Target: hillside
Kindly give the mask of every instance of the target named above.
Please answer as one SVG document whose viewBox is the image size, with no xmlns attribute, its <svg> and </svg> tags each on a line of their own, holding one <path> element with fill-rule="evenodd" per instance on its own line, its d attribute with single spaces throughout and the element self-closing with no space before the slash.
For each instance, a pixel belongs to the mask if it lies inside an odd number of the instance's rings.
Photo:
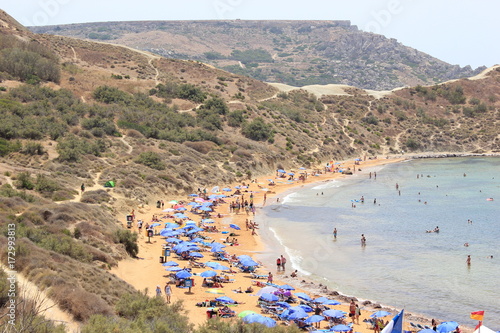
<svg viewBox="0 0 500 333">
<path fill-rule="evenodd" d="M 0 213 L 1 245 L 7 249 L 8 224 L 16 224 L 16 270 L 41 289 L 79 322 L 84 322 L 96 314 L 116 314 L 125 294 L 134 292 L 132 287 L 108 271 L 125 257 L 138 255 L 137 234 L 124 230 L 122 217 L 133 207 L 151 207 L 159 198 L 166 200 L 191 193 L 198 188 L 249 180 L 258 175 L 268 175 L 278 168 L 320 167 L 325 161 L 413 152 L 500 153 L 499 125 L 500 89 L 500 69 L 496 67 L 473 79 L 463 79 L 437 85 L 411 87 L 381 94 L 347 86 L 309 91 L 278 86 L 287 92 L 252 78 L 230 73 L 198 61 L 167 59 L 155 54 L 126 47 L 60 36 L 34 34 L 20 26 L 4 12 L 0 12 Z M 5 285 L 0 285 L 0 299 L 5 310 Z M 103 188 L 110 179 L 116 183 L 115 188 Z M 2 251 L 1 263 L 6 264 L 8 256 Z M 85 184 L 85 193 L 80 192 L 81 184 Z"/>
<path fill-rule="evenodd" d="M 469 66 L 463 67 L 451 65 L 424 53 L 403 45 L 395 40 L 376 34 L 360 31 L 348 21 L 253 21 L 237 20 L 235 21 L 153 21 L 131 22 L 107 22 L 37 27 L 30 27 L 33 32 L 61 35 L 125 45 L 171 58 L 198 60 L 234 73 L 246 75 L 267 82 L 277 82 L 297 86 L 316 84 L 344 84 L 366 89 L 387 90 L 405 86 L 427 85 L 478 74 L 484 67 L 473 70 Z"/>
</svg>

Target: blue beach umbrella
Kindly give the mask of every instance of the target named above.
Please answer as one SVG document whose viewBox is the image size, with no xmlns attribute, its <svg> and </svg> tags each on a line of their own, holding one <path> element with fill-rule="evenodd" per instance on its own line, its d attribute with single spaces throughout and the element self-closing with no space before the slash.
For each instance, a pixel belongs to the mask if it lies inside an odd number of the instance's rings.
<svg viewBox="0 0 500 333">
<path fill-rule="evenodd" d="M 205 265 L 207 267 L 213 268 L 218 266 L 220 264 L 216 262 L 206 262 Z"/>
<path fill-rule="evenodd" d="M 332 331 L 339 332 L 347 332 L 351 330 L 351 327 L 350 327 L 346 325 L 340 324 L 335 326 L 329 329 Z"/>
<path fill-rule="evenodd" d="M 191 206 L 197 206 L 200 204 L 194 201 L 191 202 L 189 202 L 188 205 Z"/>
<path fill-rule="evenodd" d="M 245 323 L 257 323 L 262 324 L 268 327 L 272 327 L 276 326 L 276 321 L 275 321 L 271 318 L 255 313 L 251 313 L 242 318 Z"/>
<path fill-rule="evenodd" d="M 314 298 L 313 303 L 322 303 L 328 301 L 328 298 L 324 297 L 319 297 L 315 299 Z"/>
<path fill-rule="evenodd" d="M 284 311 L 290 311 L 287 313 L 289 313 L 287 317 L 289 320 L 298 319 L 302 319 L 308 317 L 307 313 L 302 309 L 298 310 L 295 310 L 289 309 Z"/>
<path fill-rule="evenodd" d="M 341 318 L 345 316 L 343 311 L 330 309 L 331 310 L 327 310 L 323 311 L 323 315 L 334 318 Z"/>
<path fill-rule="evenodd" d="M 204 256 L 204 255 L 198 252 L 192 252 L 189 254 L 191 257 L 198 258 L 203 258 Z"/>
<path fill-rule="evenodd" d="M 222 191 L 224 191 L 229 192 L 233 190 L 230 188 L 223 188 Z"/>
<path fill-rule="evenodd" d="M 392 314 L 386 311 L 380 310 L 381 311 L 377 311 L 371 315 L 369 316 L 372 318 L 380 318 L 385 317 L 390 315 Z"/>
<path fill-rule="evenodd" d="M 199 210 L 204 211 L 208 211 L 206 212 L 211 211 L 213 210 L 211 208 L 207 206 L 202 206 L 204 207 L 200 207 Z"/>
<path fill-rule="evenodd" d="M 285 170 L 281 169 L 277 169 L 277 172 L 281 173 L 285 173 Z"/>
<path fill-rule="evenodd" d="M 184 207 L 180 207 L 175 210 L 180 211 L 185 211 L 188 209 Z"/>
<path fill-rule="evenodd" d="M 296 296 L 302 299 L 307 301 L 311 301 L 312 300 L 307 294 L 300 292 L 299 293 L 295 293 L 295 297 Z"/>
<path fill-rule="evenodd" d="M 162 264 L 164 266 L 178 266 L 179 264 L 173 261 L 169 261 Z"/>
<path fill-rule="evenodd" d="M 241 230 L 241 229 L 238 225 L 232 224 L 230 224 L 230 227 L 236 230 Z"/>
<path fill-rule="evenodd" d="M 216 222 L 212 219 L 204 219 L 200 222 L 205 223 L 213 223 Z"/>
<path fill-rule="evenodd" d="M 234 304 L 235 302 L 234 300 L 227 296 L 222 296 L 215 299 L 215 300 L 220 302 Z"/>
<path fill-rule="evenodd" d="M 292 306 L 286 302 L 276 302 L 276 304 L 288 309 L 289 308 Z"/>
<path fill-rule="evenodd" d="M 437 326 L 437 332 L 440 333 L 445 333 L 450 332 L 455 330 L 459 325 L 457 322 L 453 321 L 446 321 L 448 322 L 444 322 Z"/>
<path fill-rule="evenodd" d="M 184 268 L 177 267 L 173 266 L 175 267 L 170 267 L 166 268 L 167 271 L 178 272 L 182 271 L 183 269 Z"/>
<path fill-rule="evenodd" d="M 295 290 L 295 288 L 287 284 L 285 284 L 278 287 L 281 289 L 286 290 Z"/>
<path fill-rule="evenodd" d="M 320 315 L 313 315 L 309 317 L 305 320 L 305 323 L 316 323 L 321 321 L 325 319 L 326 318 Z"/>
<path fill-rule="evenodd" d="M 196 197 L 199 195 L 194 193 L 193 193 L 188 195 L 190 197 Z"/>
<path fill-rule="evenodd" d="M 273 294 L 269 293 L 265 293 L 261 295 L 260 296 L 260 297 L 262 300 L 270 302 L 277 301 L 279 300 L 279 297 Z"/>
<path fill-rule="evenodd" d="M 324 302 L 321 304 L 328 305 L 340 305 L 341 303 L 335 300 L 328 300 Z"/>
<path fill-rule="evenodd" d="M 217 275 L 218 275 L 218 273 L 212 270 L 208 270 L 203 272 L 199 275 L 202 277 L 213 277 Z"/>
<path fill-rule="evenodd" d="M 193 239 L 192 238 L 191 242 L 196 243 L 202 242 L 205 240 L 199 237 L 197 237 Z"/>
<path fill-rule="evenodd" d="M 218 270 L 229 270 L 229 267 L 222 265 L 218 265 L 214 267 L 213 268 L 213 269 Z"/>
<path fill-rule="evenodd" d="M 185 270 L 182 270 L 176 273 L 176 277 L 180 279 L 185 279 L 191 277 L 192 275 L 191 273 Z"/>
</svg>

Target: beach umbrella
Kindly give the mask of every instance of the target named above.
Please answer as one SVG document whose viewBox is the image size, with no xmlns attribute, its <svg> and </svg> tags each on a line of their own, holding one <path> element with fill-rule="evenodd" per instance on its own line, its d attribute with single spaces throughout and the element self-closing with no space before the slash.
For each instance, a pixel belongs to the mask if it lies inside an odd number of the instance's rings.
<svg viewBox="0 0 500 333">
<path fill-rule="evenodd" d="M 238 314 L 238 317 L 243 318 L 248 315 L 254 313 L 252 314 L 256 314 L 256 312 L 249 310 L 245 310 Z"/>
<path fill-rule="evenodd" d="M 453 331 L 460 325 L 456 322 L 454 321 L 446 321 L 448 322 L 444 322 L 437 326 L 437 330 L 435 330 L 439 333 L 446 333 L 452 331 Z"/>
<path fill-rule="evenodd" d="M 190 197 L 196 197 L 199 195 L 194 193 L 193 193 L 188 195 Z"/>
<path fill-rule="evenodd" d="M 189 254 L 191 257 L 198 258 L 203 258 L 204 256 L 204 255 L 198 252 L 192 252 Z"/>
<path fill-rule="evenodd" d="M 344 312 L 339 310 L 329 309 L 331 310 L 327 310 L 323 311 L 323 315 L 334 318 L 341 318 L 345 316 Z"/>
<path fill-rule="evenodd" d="M 212 211 L 212 210 L 211 208 L 207 206 L 203 206 L 203 207 L 198 208 L 199 210 L 204 211 Z"/>
<path fill-rule="evenodd" d="M 386 311 L 380 310 L 381 311 L 377 311 L 371 315 L 369 316 L 372 318 L 380 318 L 385 317 L 390 315 L 392 314 Z"/>
<path fill-rule="evenodd" d="M 322 304 L 327 305 L 340 305 L 341 303 L 335 300 L 328 300 L 323 302 L 322 303 Z"/>
<path fill-rule="evenodd" d="M 316 323 L 321 321 L 325 319 L 326 318 L 320 315 L 313 315 L 309 317 L 305 320 L 305 323 Z"/>
<path fill-rule="evenodd" d="M 312 300 L 307 294 L 300 292 L 299 293 L 295 293 L 295 297 L 296 296 L 302 299 L 307 301 L 311 301 Z"/>
<path fill-rule="evenodd" d="M 305 311 L 308 312 L 313 312 L 313 308 L 309 306 L 304 304 L 301 304 L 297 306 L 301 308 Z"/>
<path fill-rule="evenodd" d="M 167 208 L 161 211 L 164 212 L 171 212 L 175 210 L 172 208 Z"/>
<path fill-rule="evenodd" d="M 259 323 L 264 325 L 268 327 L 272 327 L 276 326 L 276 322 L 272 319 L 256 313 L 252 314 L 249 314 L 242 318 L 245 323 Z"/>
<path fill-rule="evenodd" d="M 211 268 L 217 267 L 220 264 L 217 262 L 206 262 L 204 265 Z"/>
<path fill-rule="evenodd" d="M 215 299 L 215 300 L 220 302 L 234 304 L 235 302 L 234 300 L 227 296 L 222 296 Z"/>
<path fill-rule="evenodd" d="M 218 275 L 218 273 L 212 270 L 208 270 L 203 272 L 200 274 L 200 276 L 205 278 L 208 277 L 213 277 L 217 275 Z"/>
<path fill-rule="evenodd" d="M 179 243 L 183 241 L 179 239 L 174 237 L 169 237 L 165 240 L 169 243 Z"/>
<path fill-rule="evenodd" d="M 302 170 L 306 170 L 306 168 L 305 167 L 301 167 L 298 169 Z"/>
<path fill-rule="evenodd" d="M 169 261 L 162 264 L 164 266 L 178 266 L 179 264 L 173 261 Z"/>
<path fill-rule="evenodd" d="M 218 265 L 214 267 L 213 268 L 213 269 L 218 270 L 229 270 L 229 267 L 222 265 L 218 264 L 220 265 Z"/>
<path fill-rule="evenodd" d="M 290 172 L 291 173 L 287 173 L 289 174 L 287 175 L 294 176 L 294 173 Z"/>
<path fill-rule="evenodd" d="M 177 218 L 184 219 L 184 218 L 188 218 L 189 217 L 184 214 L 180 213 L 176 213 L 173 215 Z"/>
<path fill-rule="evenodd" d="M 185 270 L 182 270 L 176 273 L 176 277 L 180 279 L 185 279 L 191 277 L 192 275 L 191 273 Z"/>
<path fill-rule="evenodd" d="M 168 222 L 169 223 L 165 223 L 165 228 L 170 228 L 172 229 L 180 227 L 180 225 L 176 223 Z"/>
<path fill-rule="evenodd" d="M 232 191 L 232 189 L 227 187 L 225 188 L 223 188 L 222 191 L 224 191 L 228 192 Z"/>
<path fill-rule="evenodd" d="M 278 287 L 281 289 L 288 290 L 295 290 L 295 288 L 287 284 L 285 284 Z"/>
<path fill-rule="evenodd" d="M 329 298 L 323 297 L 319 297 L 313 300 L 314 303 L 322 303 L 329 300 L 327 299 Z"/>
<path fill-rule="evenodd" d="M 192 238 L 191 242 L 196 243 L 202 242 L 205 240 L 199 237 L 197 237 L 193 239 Z"/>
<path fill-rule="evenodd" d="M 287 309 L 291 307 L 291 305 L 286 302 L 276 302 L 276 304 L 281 306 L 287 308 Z"/>
<path fill-rule="evenodd" d="M 174 200 L 172 200 L 167 203 L 174 204 L 178 204 L 178 201 Z"/>
<path fill-rule="evenodd" d="M 182 271 L 183 269 L 183 268 L 172 266 L 174 267 L 170 267 L 166 268 L 167 271 L 178 272 Z"/>
<path fill-rule="evenodd" d="M 262 293 L 264 294 L 260 295 L 260 299 L 270 302 L 277 301 L 279 300 L 279 297 L 273 294 L 269 293 Z"/>
<path fill-rule="evenodd" d="M 259 290 L 256 294 L 258 296 L 259 296 L 265 293 L 273 293 L 279 289 L 276 288 L 271 286 L 267 286 Z"/>
<path fill-rule="evenodd" d="M 258 266 L 259 264 L 253 260 L 251 259 L 244 259 L 246 260 L 241 260 L 240 263 L 244 266 Z"/>
<path fill-rule="evenodd" d="M 189 202 L 188 205 L 191 206 L 197 206 L 200 204 L 194 201 L 191 202 Z"/>
<path fill-rule="evenodd" d="M 281 173 L 285 173 L 285 170 L 281 169 L 277 169 L 277 172 Z"/>
<path fill-rule="evenodd" d="M 205 291 L 206 293 L 219 294 L 224 294 L 224 292 L 219 289 L 215 289 L 211 288 L 213 289 L 208 289 Z"/>
<path fill-rule="evenodd" d="M 213 223 L 216 222 L 212 219 L 204 219 L 200 222 L 205 223 Z"/>
<path fill-rule="evenodd" d="M 238 225 L 232 224 L 230 224 L 230 227 L 236 230 L 241 230 L 241 229 Z"/>
<path fill-rule="evenodd" d="M 149 226 L 153 228 L 162 225 L 159 223 L 154 223 Z"/>
<path fill-rule="evenodd" d="M 287 318 L 290 320 L 297 319 L 302 319 L 308 317 L 307 313 L 302 309 L 298 310 L 292 310 L 291 308 L 287 310 L 284 311 L 289 311 L 288 314 Z"/>
<path fill-rule="evenodd" d="M 350 327 L 346 325 L 340 324 L 335 326 L 334 325 L 331 329 L 330 327 L 330 331 L 341 332 L 347 332 L 351 330 L 351 327 Z"/>
</svg>

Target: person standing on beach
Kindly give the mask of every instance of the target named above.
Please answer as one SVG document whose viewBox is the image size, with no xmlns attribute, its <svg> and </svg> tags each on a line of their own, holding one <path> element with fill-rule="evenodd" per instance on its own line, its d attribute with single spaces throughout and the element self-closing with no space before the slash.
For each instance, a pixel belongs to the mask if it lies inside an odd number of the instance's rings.
<svg viewBox="0 0 500 333">
<path fill-rule="evenodd" d="M 277 271 L 280 271 L 281 265 L 281 259 L 279 258 L 277 258 L 276 263 L 277 267 Z"/>
<path fill-rule="evenodd" d="M 161 289 L 159 285 L 157 285 L 156 290 L 156 295 L 157 297 L 161 297 L 162 294 Z"/>
<path fill-rule="evenodd" d="M 471 266 L 471 257 L 469 254 L 466 261 L 467 266 Z"/>
<path fill-rule="evenodd" d="M 354 299 L 352 299 L 349 306 L 349 317 L 351 318 L 353 325 L 354 323 L 356 311 L 356 305 L 354 301 Z"/>
<path fill-rule="evenodd" d="M 165 293 L 166 300 L 168 304 L 172 301 L 169 300 L 171 299 L 172 291 L 170 284 L 167 282 L 164 289 Z"/>
<path fill-rule="evenodd" d="M 271 272 L 269 272 L 267 281 L 268 283 L 272 283 L 273 281 L 273 276 Z"/>
<path fill-rule="evenodd" d="M 337 230 L 338 229 L 334 228 L 333 233 L 334 239 L 338 238 L 337 237 Z"/>
<path fill-rule="evenodd" d="M 282 255 L 281 256 L 281 266 L 283 271 L 285 271 L 285 267 L 286 261 L 285 257 Z"/>
<path fill-rule="evenodd" d="M 361 236 L 361 245 L 364 246 L 366 245 L 366 238 L 363 233 Z"/>
</svg>

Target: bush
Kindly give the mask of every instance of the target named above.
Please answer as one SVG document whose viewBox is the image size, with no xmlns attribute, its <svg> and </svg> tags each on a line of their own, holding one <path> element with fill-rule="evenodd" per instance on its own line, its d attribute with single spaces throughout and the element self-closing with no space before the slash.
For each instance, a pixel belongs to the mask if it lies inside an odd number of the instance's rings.
<svg viewBox="0 0 500 333">
<path fill-rule="evenodd" d="M 244 116 L 243 115 L 244 111 L 242 110 L 236 110 L 232 112 L 230 112 L 227 116 L 227 122 L 229 126 L 234 127 L 240 127 L 244 120 Z"/>
<path fill-rule="evenodd" d="M 21 151 L 23 154 L 32 155 L 43 155 L 45 152 L 43 145 L 37 142 L 27 142 Z"/>
<path fill-rule="evenodd" d="M 37 177 L 36 181 L 35 190 L 42 193 L 54 192 L 59 190 L 60 188 L 59 184 L 53 180 L 48 178 L 42 174 L 38 174 Z"/>
<path fill-rule="evenodd" d="M 30 173 L 28 172 L 23 172 L 19 174 L 18 175 L 15 184 L 18 189 L 22 189 L 33 190 L 35 187 L 35 185 L 32 178 Z"/>
<path fill-rule="evenodd" d="M 266 124 L 263 119 L 259 117 L 255 119 L 250 123 L 244 126 L 242 130 L 242 134 L 246 137 L 256 141 L 265 141 L 269 139 L 273 136 L 272 127 L 270 124 Z"/>
<path fill-rule="evenodd" d="M 115 242 L 118 243 L 124 244 L 125 248 L 125 249 L 130 256 L 135 257 L 137 256 L 139 250 L 137 242 L 137 238 L 138 238 L 137 234 L 133 233 L 128 230 L 126 230 L 120 229 L 115 232 L 115 238 L 116 238 Z"/>
<path fill-rule="evenodd" d="M 148 151 L 150 152 L 145 152 L 141 153 L 137 159 L 134 161 L 137 163 L 142 164 L 156 170 L 164 170 L 165 168 L 165 163 L 163 163 L 161 158 L 159 154 L 155 153 L 156 152 Z"/>
<path fill-rule="evenodd" d="M 100 86 L 93 91 L 93 96 L 96 101 L 102 102 L 108 104 L 114 103 L 119 104 L 130 104 L 133 98 L 128 94 L 116 88 L 107 86 Z"/>
</svg>

